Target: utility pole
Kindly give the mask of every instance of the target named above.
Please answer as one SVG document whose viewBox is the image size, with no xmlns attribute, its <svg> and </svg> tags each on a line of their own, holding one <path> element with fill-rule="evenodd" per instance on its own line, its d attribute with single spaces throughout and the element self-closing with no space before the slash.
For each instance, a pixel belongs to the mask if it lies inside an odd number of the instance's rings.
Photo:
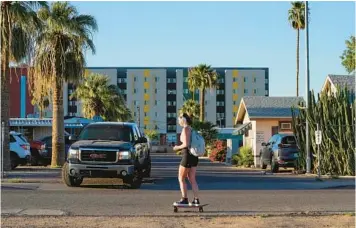
<svg viewBox="0 0 356 228">
<path fill-rule="evenodd" d="M 137 106 L 138 114 L 137 119 L 139 130 L 140 128 L 140 106 Z"/>
<path fill-rule="evenodd" d="M 308 8 L 308 1 L 305 1 L 305 28 L 306 52 L 305 51 L 306 58 L 306 86 L 305 91 L 306 111 L 306 115 L 308 116 L 309 96 L 309 89 L 310 91 L 309 84 L 309 27 Z M 306 120 L 306 148 L 305 146 L 306 152 L 306 173 L 311 173 L 311 161 L 310 154 L 309 135 L 309 122 L 307 117 Z"/>
</svg>

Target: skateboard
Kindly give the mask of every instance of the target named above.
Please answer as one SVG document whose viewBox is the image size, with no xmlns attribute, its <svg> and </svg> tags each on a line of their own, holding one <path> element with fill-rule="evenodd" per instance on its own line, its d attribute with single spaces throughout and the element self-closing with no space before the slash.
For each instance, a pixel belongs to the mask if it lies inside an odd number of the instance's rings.
<svg viewBox="0 0 356 228">
<path fill-rule="evenodd" d="M 209 205 L 207 204 L 196 205 L 188 204 L 177 204 L 173 203 L 174 211 L 175 213 L 178 212 L 178 208 L 199 208 L 199 212 L 204 212 L 203 207 Z"/>
</svg>

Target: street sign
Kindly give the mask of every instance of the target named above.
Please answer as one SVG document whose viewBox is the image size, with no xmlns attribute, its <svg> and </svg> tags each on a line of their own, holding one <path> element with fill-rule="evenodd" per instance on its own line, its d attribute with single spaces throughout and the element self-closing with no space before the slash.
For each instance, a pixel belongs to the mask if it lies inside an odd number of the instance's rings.
<svg viewBox="0 0 356 228">
<path fill-rule="evenodd" d="M 319 145 L 321 144 L 322 139 L 322 135 L 320 130 L 316 130 L 318 131 L 315 131 L 315 136 L 316 144 Z"/>
</svg>

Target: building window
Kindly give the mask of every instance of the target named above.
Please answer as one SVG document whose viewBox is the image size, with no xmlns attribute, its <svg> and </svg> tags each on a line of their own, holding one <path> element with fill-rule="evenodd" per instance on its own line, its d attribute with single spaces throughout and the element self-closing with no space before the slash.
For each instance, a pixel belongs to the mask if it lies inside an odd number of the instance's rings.
<svg viewBox="0 0 356 228">
<path fill-rule="evenodd" d="M 170 118 L 174 118 L 178 115 L 175 113 L 167 113 L 167 117 Z"/>
<path fill-rule="evenodd" d="M 233 92 L 234 94 L 237 93 L 237 89 L 233 89 Z"/>
<path fill-rule="evenodd" d="M 158 89 L 155 89 L 155 94 L 159 93 L 158 92 Z"/>
<path fill-rule="evenodd" d="M 134 117 L 138 116 L 137 115 L 137 112 L 134 112 Z"/>
<path fill-rule="evenodd" d="M 158 113 L 156 111 L 155 113 L 155 117 L 158 117 Z"/>
<path fill-rule="evenodd" d="M 184 80 L 184 82 L 188 82 L 188 77 L 185 77 Z"/>
<path fill-rule="evenodd" d="M 167 128 L 168 126 L 168 130 L 172 131 L 176 130 L 176 125 L 168 125 Z"/>
<path fill-rule="evenodd" d="M 217 90 L 217 94 L 220 95 L 224 94 L 224 90 Z"/>
<path fill-rule="evenodd" d="M 257 94 L 257 89 L 254 89 L 254 94 Z"/>
<path fill-rule="evenodd" d="M 134 82 L 138 81 L 137 80 L 136 75 L 134 78 Z"/>
<path fill-rule="evenodd" d="M 188 89 L 184 89 L 184 93 L 187 94 L 189 93 L 189 90 Z"/>
<path fill-rule="evenodd" d="M 147 112 L 144 112 L 144 115 L 145 117 L 149 115 L 148 114 Z"/>
<path fill-rule="evenodd" d="M 233 112 L 233 117 L 235 117 L 237 113 L 235 112 Z"/>
<path fill-rule="evenodd" d="M 159 105 L 159 101 L 155 100 L 155 105 Z"/>
<path fill-rule="evenodd" d="M 205 101 L 205 105 L 209 104 L 208 103 L 208 101 Z"/>
<path fill-rule="evenodd" d="M 138 105 L 140 103 L 136 100 L 132 102 L 135 104 L 133 105 Z"/>
<path fill-rule="evenodd" d="M 127 79 L 126 81 L 126 78 L 118 78 L 118 83 L 126 83 Z"/>
<path fill-rule="evenodd" d="M 236 82 L 236 78 L 233 78 L 233 82 Z"/>
<path fill-rule="evenodd" d="M 220 78 L 219 80 L 218 78 L 218 83 L 224 83 L 224 78 Z"/>
<path fill-rule="evenodd" d="M 149 101 L 144 101 L 145 106 L 146 105 L 149 104 Z"/>
<path fill-rule="evenodd" d="M 244 93 L 247 94 L 248 92 L 248 90 L 246 89 L 244 89 Z"/>
<path fill-rule="evenodd" d="M 218 101 L 217 104 L 217 106 L 225 106 L 224 101 Z"/>
<path fill-rule="evenodd" d="M 167 81 L 169 83 L 176 83 L 176 79 L 174 78 L 168 78 Z"/>
<path fill-rule="evenodd" d="M 155 82 L 158 82 L 159 80 L 159 78 L 157 77 L 155 77 Z"/>
<path fill-rule="evenodd" d="M 167 104 L 169 106 L 176 106 L 176 102 L 174 101 L 168 101 Z"/>
<path fill-rule="evenodd" d="M 248 81 L 247 80 L 245 76 L 244 78 L 244 82 Z"/>
<path fill-rule="evenodd" d="M 256 77 L 254 77 L 254 82 L 256 82 Z"/>
<path fill-rule="evenodd" d="M 225 117 L 225 113 L 217 113 L 216 115 L 217 119 L 221 119 Z"/>
<path fill-rule="evenodd" d="M 268 84 L 268 79 L 265 79 L 265 84 Z"/>
<path fill-rule="evenodd" d="M 144 89 L 144 93 L 147 93 L 148 91 L 148 89 Z"/>
<path fill-rule="evenodd" d="M 167 93 L 170 94 L 176 94 L 176 90 L 167 90 Z"/>
<path fill-rule="evenodd" d="M 268 90 L 266 90 L 265 93 L 266 96 L 268 96 Z"/>
<path fill-rule="evenodd" d="M 133 93 L 137 93 L 137 89 L 135 89 L 134 88 Z"/>
</svg>

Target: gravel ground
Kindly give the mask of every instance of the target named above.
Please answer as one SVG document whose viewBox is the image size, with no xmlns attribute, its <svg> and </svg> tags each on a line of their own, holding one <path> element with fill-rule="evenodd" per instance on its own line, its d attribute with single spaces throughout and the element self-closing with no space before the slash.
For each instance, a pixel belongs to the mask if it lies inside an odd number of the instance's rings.
<svg viewBox="0 0 356 228">
<path fill-rule="evenodd" d="M 355 217 L 348 215 L 342 215 L 338 216 L 321 216 L 313 217 L 309 216 L 277 217 L 260 216 L 256 217 L 243 217 L 245 216 L 234 217 L 151 217 L 78 217 L 3 217 L 1 223 L 1 227 L 28 228 L 37 227 L 35 228 L 54 227 L 62 228 L 67 227 L 83 227 L 87 228 L 108 227 L 126 227 L 131 228 L 135 227 L 140 228 L 144 227 L 161 228 L 180 227 L 178 228 L 189 227 L 199 227 L 210 228 L 214 227 L 233 228 L 264 228 L 268 227 L 281 228 L 289 228 L 293 227 L 304 228 L 321 228 L 325 227 L 332 228 L 351 228 L 355 227 Z"/>
</svg>

